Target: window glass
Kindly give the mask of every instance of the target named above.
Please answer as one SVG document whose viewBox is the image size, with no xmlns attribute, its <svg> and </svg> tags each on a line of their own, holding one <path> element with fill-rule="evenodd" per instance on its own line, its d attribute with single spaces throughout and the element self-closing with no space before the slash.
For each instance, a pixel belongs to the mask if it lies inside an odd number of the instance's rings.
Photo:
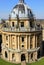
<svg viewBox="0 0 44 65">
<path fill-rule="evenodd" d="M 8 58 L 7 52 L 5 50 L 5 57 Z"/>
<path fill-rule="evenodd" d="M 24 37 L 22 37 L 22 42 L 24 42 Z"/>
<path fill-rule="evenodd" d="M 31 60 L 33 57 L 33 52 L 31 55 Z"/>
<path fill-rule="evenodd" d="M 14 27 L 14 22 L 12 22 L 12 26 Z"/>
<path fill-rule="evenodd" d="M 12 54 L 12 60 L 14 58 L 14 54 Z"/>
<path fill-rule="evenodd" d="M 24 27 L 24 22 L 21 22 L 21 27 Z"/>
<path fill-rule="evenodd" d="M 21 46 L 24 47 L 24 45 Z"/>
</svg>

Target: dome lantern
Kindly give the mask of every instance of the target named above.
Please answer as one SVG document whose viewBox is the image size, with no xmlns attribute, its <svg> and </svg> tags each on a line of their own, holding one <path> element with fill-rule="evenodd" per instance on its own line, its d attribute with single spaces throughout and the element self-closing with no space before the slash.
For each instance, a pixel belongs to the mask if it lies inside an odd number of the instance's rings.
<svg viewBox="0 0 44 65">
<path fill-rule="evenodd" d="M 24 3 L 24 0 L 19 0 L 20 3 Z"/>
</svg>

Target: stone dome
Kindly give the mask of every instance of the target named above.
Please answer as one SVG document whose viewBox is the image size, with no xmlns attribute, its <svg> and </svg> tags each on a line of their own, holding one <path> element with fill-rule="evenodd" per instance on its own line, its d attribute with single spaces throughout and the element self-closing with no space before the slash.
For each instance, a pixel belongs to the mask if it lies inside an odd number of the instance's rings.
<svg viewBox="0 0 44 65">
<path fill-rule="evenodd" d="M 31 9 L 25 4 L 24 0 L 19 0 L 19 3 L 15 6 L 13 8 L 10 15 L 11 15 L 12 20 L 13 19 L 17 17 L 18 14 L 19 18 L 29 18 L 27 17 L 32 18 L 33 16 Z"/>
</svg>

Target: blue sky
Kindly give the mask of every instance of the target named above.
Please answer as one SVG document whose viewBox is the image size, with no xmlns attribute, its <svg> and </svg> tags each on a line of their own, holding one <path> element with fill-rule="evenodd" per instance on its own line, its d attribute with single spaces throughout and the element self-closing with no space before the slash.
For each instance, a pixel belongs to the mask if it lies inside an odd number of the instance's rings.
<svg viewBox="0 0 44 65">
<path fill-rule="evenodd" d="M 28 6 L 32 9 L 33 13 L 34 14 L 36 18 L 40 19 L 44 19 L 44 0 L 25 0 L 25 4 L 26 2 Z M 0 18 L 4 18 L 7 19 L 13 7 L 17 4 L 19 0 L 0 0 Z"/>
</svg>

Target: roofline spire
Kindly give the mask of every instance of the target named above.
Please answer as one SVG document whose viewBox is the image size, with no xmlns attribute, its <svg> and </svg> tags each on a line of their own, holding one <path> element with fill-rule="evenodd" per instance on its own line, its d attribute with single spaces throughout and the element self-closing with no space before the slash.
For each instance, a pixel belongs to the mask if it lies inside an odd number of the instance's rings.
<svg viewBox="0 0 44 65">
<path fill-rule="evenodd" d="M 24 3 L 24 0 L 19 0 L 20 3 Z"/>
</svg>

